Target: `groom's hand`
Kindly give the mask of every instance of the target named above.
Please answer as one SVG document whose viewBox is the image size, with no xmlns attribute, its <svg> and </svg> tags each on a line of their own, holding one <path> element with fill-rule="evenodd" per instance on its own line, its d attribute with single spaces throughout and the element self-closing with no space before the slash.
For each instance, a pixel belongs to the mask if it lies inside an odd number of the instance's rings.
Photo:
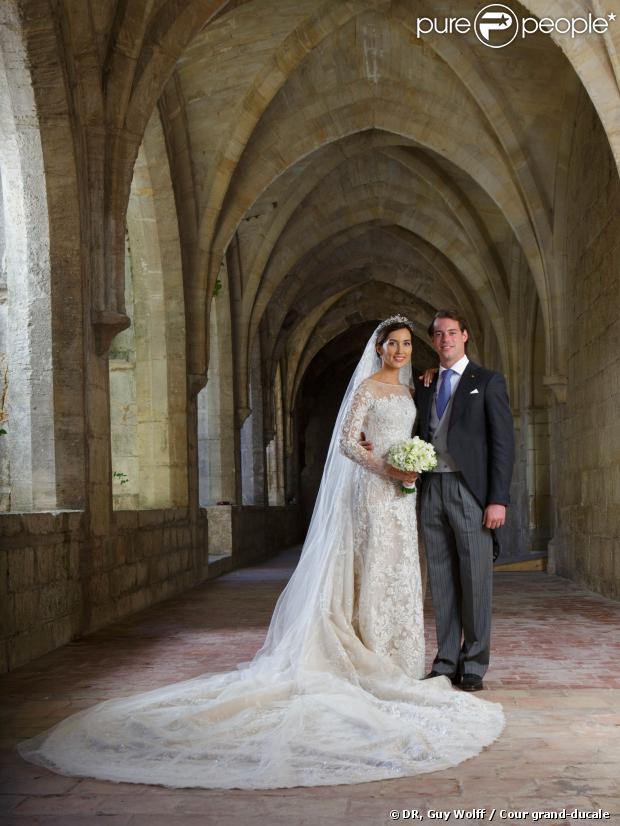
<svg viewBox="0 0 620 826">
<path fill-rule="evenodd" d="M 492 529 L 500 528 L 504 525 L 506 516 L 506 508 L 504 505 L 494 504 L 490 504 L 485 508 L 483 519 L 483 524 L 485 528 Z"/>
<path fill-rule="evenodd" d="M 427 368 L 422 375 L 418 377 L 420 381 L 422 381 L 425 387 L 428 388 L 432 383 L 435 377 L 438 372 L 438 368 Z"/>
<path fill-rule="evenodd" d="M 360 444 L 365 450 L 370 452 L 375 448 L 372 442 L 366 440 L 366 436 L 364 432 L 361 432 L 360 437 L 361 435 Z"/>
</svg>

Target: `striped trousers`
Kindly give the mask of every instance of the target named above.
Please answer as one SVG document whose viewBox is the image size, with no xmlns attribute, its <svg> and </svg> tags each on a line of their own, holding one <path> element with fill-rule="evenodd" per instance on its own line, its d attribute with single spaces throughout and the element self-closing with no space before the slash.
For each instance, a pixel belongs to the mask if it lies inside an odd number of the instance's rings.
<svg viewBox="0 0 620 826">
<path fill-rule="evenodd" d="M 483 676 L 488 668 L 490 649 L 492 588 L 492 561 L 493 549 L 491 532 L 482 525 L 483 509 L 467 487 L 460 473 L 427 473 L 423 478 L 421 493 L 421 525 L 426 547 L 428 570 L 437 631 L 438 649 L 433 668 L 436 672 L 453 676 L 458 673 Z"/>
</svg>

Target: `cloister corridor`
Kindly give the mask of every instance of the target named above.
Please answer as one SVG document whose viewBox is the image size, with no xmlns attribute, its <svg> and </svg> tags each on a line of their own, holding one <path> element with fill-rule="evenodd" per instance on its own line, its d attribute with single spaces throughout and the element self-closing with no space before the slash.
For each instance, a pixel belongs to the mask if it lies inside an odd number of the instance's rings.
<svg viewBox="0 0 620 826">
<path fill-rule="evenodd" d="M 145 690 L 210 671 L 224 671 L 253 656 L 262 642 L 274 604 L 298 557 L 295 549 L 262 563 L 236 571 L 55 651 L 0 679 L 0 712 L 4 729 L 0 756 L 3 779 L 0 789 L 1 824 L 16 826 L 148 826 L 264 825 L 339 826 L 356 823 L 373 826 L 390 823 L 390 810 L 446 811 L 487 809 L 486 817 L 469 822 L 488 822 L 490 811 L 608 811 L 612 816 L 608 823 L 620 822 L 619 766 L 620 685 L 619 604 L 544 573 L 495 573 L 493 665 L 487 677 L 488 696 L 503 703 L 509 720 L 504 736 L 481 755 L 455 768 L 419 777 L 353 785 L 264 791 L 181 790 L 63 777 L 20 761 L 12 747 L 16 741 L 51 725 L 68 714 L 108 698 Z M 431 603 L 427 604 L 427 647 L 433 652 Z M 511 825 L 533 821 L 497 815 L 497 822 Z M 584 821 L 556 819 L 555 824 Z"/>
<path fill-rule="evenodd" d="M 620 0 L 506 0 L 499 10 L 473 0 L 0 0 L 0 670 L 3 824 L 388 823 L 390 809 L 608 809 L 620 821 Z M 492 663 L 483 696 L 502 702 L 509 720 L 505 734 L 477 758 L 436 774 L 349 787 L 253 792 L 130 787 L 54 775 L 18 759 L 15 743 L 94 701 L 237 665 L 260 648 L 277 595 L 290 575 L 313 512 L 337 411 L 367 341 L 382 320 L 399 313 L 410 319 L 414 372 L 439 364 L 428 328 L 440 308 L 454 308 L 466 319 L 468 357 L 506 382 L 505 421 L 513 423 L 516 448 L 507 515 L 495 577 Z M 431 602 L 426 607 L 429 658 L 434 646 Z"/>
</svg>

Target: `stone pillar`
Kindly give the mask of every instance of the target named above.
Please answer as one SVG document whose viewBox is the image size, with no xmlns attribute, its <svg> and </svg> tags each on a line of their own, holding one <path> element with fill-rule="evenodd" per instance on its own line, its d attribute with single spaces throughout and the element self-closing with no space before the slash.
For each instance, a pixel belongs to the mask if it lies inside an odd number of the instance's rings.
<svg viewBox="0 0 620 826">
<path fill-rule="evenodd" d="M 218 294 L 213 298 L 210 319 L 210 354 L 207 386 L 198 394 L 198 430 L 200 489 L 200 503 L 202 508 L 220 501 L 235 502 L 236 496 L 237 475 L 235 459 L 235 419 L 230 315 L 226 271 L 224 266 L 220 272 L 220 288 Z"/>
<path fill-rule="evenodd" d="M 263 400 L 261 376 L 261 352 L 257 338 L 256 345 L 251 347 L 250 354 L 250 384 L 249 393 L 251 405 L 251 412 L 242 425 L 240 437 L 241 461 L 242 500 L 243 505 L 264 505 L 264 456 L 263 433 Z"/>
<path fill-rule="evenodd" d="M 531 550 L 542 550 L 548 546 L 551 528 L 550 476 L 549 407 L 532 407 L 527 410 L 526 425 L 527 473 L 526 489 L 528 494 L 527 508 L 529 535 L 529 546 Z"/>
<path fill-rule="evenodd" d="M 55 409 L 53 378 L 51 271 L 49 225 L 45 172 L 37 112 L 21 37 L 21 27 L 16 10 L 9 3 L 0 15 L 0 210 L 4 215 L 3 269 L 6 274 L 6 357 L 9 376 L 4 417 L 5 440 L 8 447 L 10 468 L 10 506 L 12 510 L 30 511 L 57 507 L 55 439 L 54 429 Z M 4 53 L 11 56 L 11 65 L 4 65 Z"/>
<path fill-rule="evenodd" d="M 140 508 L 140 461 L 137 430 L 138 412 L 136 393 L 136 363 L 135 326 L 131 325 L 116 336 L 110 348 L 109 356 L 110 416 L 112 463 L 112 485 L 113 507 L 119 510 L 131 510 Z M 125 304 L 129 317 L 135 318 L 132 262 L 129 238 L 127 233 L 126 243 L 125 274 Z"/>
</svg>

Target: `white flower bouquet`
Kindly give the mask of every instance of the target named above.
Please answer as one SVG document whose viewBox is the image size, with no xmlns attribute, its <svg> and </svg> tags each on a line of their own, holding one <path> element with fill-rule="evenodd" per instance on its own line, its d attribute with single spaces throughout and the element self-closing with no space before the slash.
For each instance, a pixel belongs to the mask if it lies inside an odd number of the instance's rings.
<svg viewBox="0 0 620 826">
<path fill-rule="evenodd" d="M 389 464 L 400 471 L 421 473 L 433 470 L 438 465 L 434 446 L 416 436 L 393 445 L 388 451 L 386 459 Z M 415 493 L 415 487 L 408 487 L 403 484 L 401 488 L 404 493 Z"/>
</svg>

